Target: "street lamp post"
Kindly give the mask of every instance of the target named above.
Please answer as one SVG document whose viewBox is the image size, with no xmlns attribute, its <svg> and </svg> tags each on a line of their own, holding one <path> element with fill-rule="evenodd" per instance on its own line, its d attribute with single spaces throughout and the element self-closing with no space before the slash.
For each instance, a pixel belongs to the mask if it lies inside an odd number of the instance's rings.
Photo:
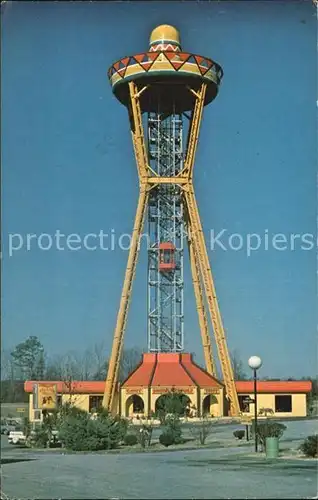
<svg viewBox="0 0 318 500">
<path fill-rule="evenodd" d="M 261 367 L 262 363 L 262 361 L 260 357 L 256 356 L 251 356 L 248 361 L 249 367 L 253 370 L 254 390 L 254 419 L 255 425 L 254 423 L 255 443 L 255 452 L 259 451 L 258 450 L 258 445 L 257 424 L 257 370 Z"/>
</svg>

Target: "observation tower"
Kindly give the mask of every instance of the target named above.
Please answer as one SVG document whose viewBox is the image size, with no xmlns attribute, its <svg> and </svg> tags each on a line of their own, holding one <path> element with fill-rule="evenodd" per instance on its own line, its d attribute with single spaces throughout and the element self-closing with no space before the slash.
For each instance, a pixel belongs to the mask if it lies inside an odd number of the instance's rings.
<svg viewBox="0 0 318 500">
<path fill-rule="evenodd" d="M 128 311 L 139 250 L 139 242 L 142 232 L 146 231 L 149 237 L 148 254 L 148 351 L 137 370 L 140 374 L 146 364 L 150 370 L 146 387 L 151 388 L 150 365 L 154 368 L 166 359 L 182 365 L 182 359 L 186 360 L 188 367 L 182 366 L 185 372 L 190 373 L 192 360 L 184 351 L 184 251 L 189 256 L 207 374 L 213 382 L 216 373 L 206 309 L 209 313 L 215 338 L 226 394 L 232 416 L 239 414 L 239 404 L 227 345 L 193 186 L 193 171 L 203 109 L 216 98 L 223 73 L 221 66 L 209 58 L 183 51 L 178 30 L 171 25 L 160 25 L 151 32 L 149 51 L 122 58 L 113 64 L 107 73 L 114 95 L 127 109 L 139 180 L 139 196 L 128 259 L 115 330 L 103 402 L 103 406 L 113 411 L 118 402 L 118 377 Z M 168 387 L 180 387 L 180 381 L 174 380 L 174 374 L 179 370 L 171 369 Z M 139 385 L 146 386 L 140 378 Z M 199 383 L 192 377 L 198 388 Z"/>
</svg>

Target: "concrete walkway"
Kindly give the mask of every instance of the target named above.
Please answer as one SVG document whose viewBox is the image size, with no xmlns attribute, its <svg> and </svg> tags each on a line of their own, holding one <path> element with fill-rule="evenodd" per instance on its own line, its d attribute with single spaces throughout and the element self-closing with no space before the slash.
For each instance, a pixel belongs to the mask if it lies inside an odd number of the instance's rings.
<svg viewBox="0 0 318 500">
<path fill-rule="evenodd" d="M 224 448 L 202 449 L 197 450 L 139 454 L 82 454 L 38 453 L 10 448 L 4 443 L 2 450 L 2 459 L 11 457 L 16 462 L 4 463 L 2 467 L 2 491 L 11 498 L 73 498 L 86 499 L 90 498 L 123 499 L 183 499 L 260 498 L 314 498 L 317 494 L 317 462 L 313 460 L 280 459 L 270 463 L 260 456 L 254 457 L 252 446 L 228 446 Z M 283 447 L 299 446 L 298 436 L 303 432 L 307 435 L 314 432 L 317 421 L 304 426 L 304 422 L 293 422 L 289 427 Z M 228 438 L 230 444 L 232 429 L 226 433 L 224 428 L 212 437 L 217 441 Z"/>
<path fill-rule="evenodd" d="M 269 463 L 262 459 L 243 456 L 250 450 L 234 449 L 196 450 L 186 452 L 177 452 L 125 455 L 81 455 L 25 454 L 15 457 L 30 460 L 2 465 L 2 487 L 5 494 L 12 498 L 81 498 L 158 499 L 203 498 L 313 498 L 317 493 L 317 470 L 315 461 L 302 461 L 280 460 L 275 463 Z"/>
</svg>

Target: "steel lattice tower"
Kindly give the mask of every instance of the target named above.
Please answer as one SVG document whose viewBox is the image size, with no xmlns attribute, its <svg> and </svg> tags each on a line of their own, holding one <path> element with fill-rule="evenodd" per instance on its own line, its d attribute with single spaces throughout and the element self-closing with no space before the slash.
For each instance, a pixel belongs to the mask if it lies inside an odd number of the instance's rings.
<svg viewBox="0 0 318 500">
<path fill-rule="evenodd" d="M 107 73 L 116 98 L 127 107 L 139 179 L 139 197 L 128 260 L 115 330 L 112 350 L 106 382 L 103 404 L 109 411 L 114 411 L 120 362 L 128 311 L 143 228 L 147 219 L 149 241 L 148 256 L 148 350 L 154 352 L 182 352 L 184 347 L 183 322 L 183 276 L 184 240 L 188 249 L 207 373 L 215 376 L 215 368 L 206 312 L 207 306 L 212 324 L 224 381 L 232 415 L 239 415 L 239 404 L 224 330 L 193 186 L 193 170 L 203 110 L 217 95 L 223 72 L 219 64 L 205 57 L 182 51 L 178 31 L 172 26 L 162 25 L 152 31 L 148 52 L 126 57 L 114 63 Z"/>
<path fill-rule="evenodd" d="M 148 261 L 148 351 L 153 352 L 182 352 L 184 345 L 183 330 L 183 246 L 184 226 L 182 189 L 178 186 L 161 184 L 150 191 L 148 211 L 148 234 L 149 238 Z M 182 171 L 183 165 L 183 122 L 182 115 L 174 113 L 168 116 L 159 111 L 148 114 L 148 145 L 149 163 L 152 169 L 157 175 L 167 177 L 174 177 Z M 173 251 L 173 262 L 169 261 Z"/>
</svg>

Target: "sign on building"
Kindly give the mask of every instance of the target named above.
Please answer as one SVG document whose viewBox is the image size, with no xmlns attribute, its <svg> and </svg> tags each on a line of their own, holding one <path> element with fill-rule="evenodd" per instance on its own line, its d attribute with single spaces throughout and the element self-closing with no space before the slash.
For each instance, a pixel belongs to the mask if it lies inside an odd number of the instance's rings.
<svg viewBox="0 0 318 500">
<path fill-rule="evenodd" d="M 208 388 L 204 389 L 204 394 L 220 394 L 220 390 L 216 388 Z"/>
<path fill-rule="evenodd" d="M 56 408 L 57 404 L 57 389 L 55 384 L 35 384 L 33 387 L 33 408 L 37 410 L 52 410 Z"/>
<path fill-rule="evenodd" d="M 144 391 L 140 388 L 127 388 L 126 390 L 126 394 L 133 394 L 131 395 L 138 394 L 142 394 L 143 392 Z"/>
<path fill-rule="evenodd" d="M 163 394 L 173 392 L 181 392 L 185 394 L 193 394 L 194 390 L 192 387 L 178 387 L 177 391 L 173 391 L 171 388 L 165 387 L 158 387 L 152 389 L 152 393 L 155 395 L 156 394 Z"/>
</svg>

